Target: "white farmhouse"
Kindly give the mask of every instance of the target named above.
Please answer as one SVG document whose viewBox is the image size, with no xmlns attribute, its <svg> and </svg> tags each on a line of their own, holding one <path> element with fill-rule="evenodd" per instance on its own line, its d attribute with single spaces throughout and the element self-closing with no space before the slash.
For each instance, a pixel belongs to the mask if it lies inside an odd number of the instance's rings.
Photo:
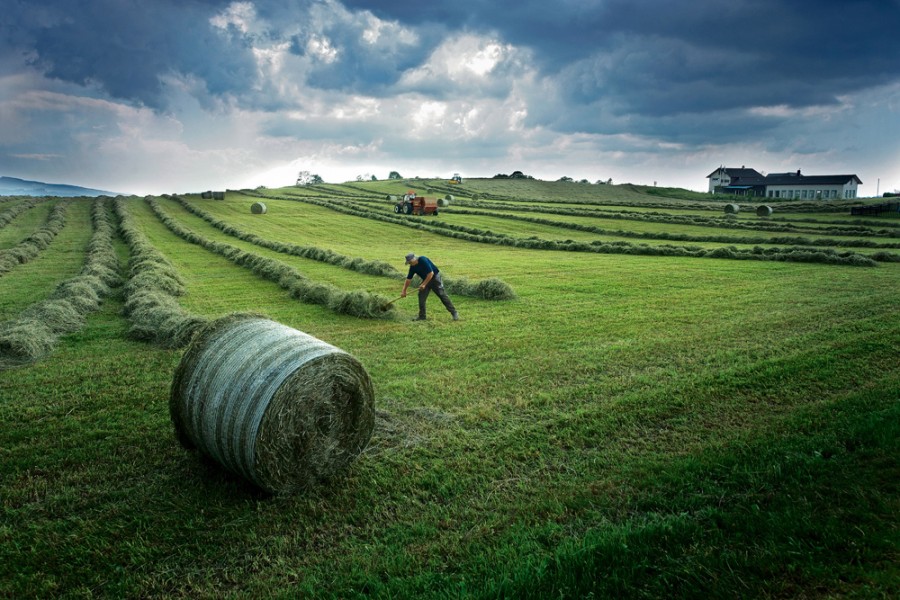
<svg viewBox="0 0 900 600">
<path fill-rule="evenodd" d="M 799 169 L 795 172 L 781 173 L 771 173 L 765 176 L 753 169 L 721 167 L 709 175 L 709 192 L 769 198 L 774 199 L 803 200 L 856 199 L 858 187 L 862 182 L 856 174 L 840 175 L 803 175 Z"/>
</svg>

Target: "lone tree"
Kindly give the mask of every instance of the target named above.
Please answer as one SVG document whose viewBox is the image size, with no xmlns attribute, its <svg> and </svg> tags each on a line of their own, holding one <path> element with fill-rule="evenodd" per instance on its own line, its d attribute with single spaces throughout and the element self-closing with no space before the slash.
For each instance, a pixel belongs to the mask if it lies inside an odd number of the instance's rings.
<svg viewBox="0 0 900 600">
<path fill-rule="evenodd" d="M 324 182 L 322 178 L 317 174 L 312 174 L 308 171 L 300 171 L 297 179 L 296 186 L 307 186 L 315 184 L 320 184 Z"/>
<path fill-rule="evenodd" d="M 389 180 L 399 179 L 403 179 L 399 172 L 395 171 L 391 171 L 388 177 Z"/>
</svg>

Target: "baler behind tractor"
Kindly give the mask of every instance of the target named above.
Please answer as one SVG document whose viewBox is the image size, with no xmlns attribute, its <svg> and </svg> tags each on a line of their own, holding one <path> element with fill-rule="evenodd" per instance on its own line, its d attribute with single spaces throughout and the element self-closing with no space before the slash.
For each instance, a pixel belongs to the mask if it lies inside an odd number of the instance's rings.
<svg viewBox="0 0 900 600">
<path fill-rule="evenodd" d="M 417 215 L 438 215 L 438 206 L 436 198 L 429 198 L 417 196 L 415 191 L 409 190 L 396 204 L 393 211 L 398 214 Z"/>
</svg>

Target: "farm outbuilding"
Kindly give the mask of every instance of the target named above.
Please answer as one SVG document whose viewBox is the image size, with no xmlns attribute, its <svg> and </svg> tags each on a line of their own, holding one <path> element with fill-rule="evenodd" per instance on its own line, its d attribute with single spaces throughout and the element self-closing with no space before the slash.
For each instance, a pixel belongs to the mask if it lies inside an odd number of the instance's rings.
<svg viewBox="0 0 900 600">
<path fill-rule="evenodd" d="M 803 175 L 799 169 L 795 172 L 762 174 L 754 169 L 743 167 L 739 168 L 721 167 L 707 176 L 709 180 L 709 193 L 716 193 L 790 200 L 810 200 L 851 199 L 857 197 L 857 188 L 862 182 L 856 174 L 830 175 Z"/>
</svg>

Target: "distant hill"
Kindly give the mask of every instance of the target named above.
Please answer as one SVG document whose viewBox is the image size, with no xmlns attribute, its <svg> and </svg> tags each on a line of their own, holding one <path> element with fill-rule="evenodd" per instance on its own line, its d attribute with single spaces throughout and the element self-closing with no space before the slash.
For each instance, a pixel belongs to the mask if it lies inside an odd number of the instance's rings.
<svg viewBox="0 0 900 600">
<path fill-rule="evenodd" d="M 54 196 L 65 197 L 88 196 L 98 196 L 103 195 L 114 196 L 118 193 L 71 185 L 61 184 L 50 184 L 41 182 L 24 180 L 0 175 L 0 196 Z"/>
</svg>

